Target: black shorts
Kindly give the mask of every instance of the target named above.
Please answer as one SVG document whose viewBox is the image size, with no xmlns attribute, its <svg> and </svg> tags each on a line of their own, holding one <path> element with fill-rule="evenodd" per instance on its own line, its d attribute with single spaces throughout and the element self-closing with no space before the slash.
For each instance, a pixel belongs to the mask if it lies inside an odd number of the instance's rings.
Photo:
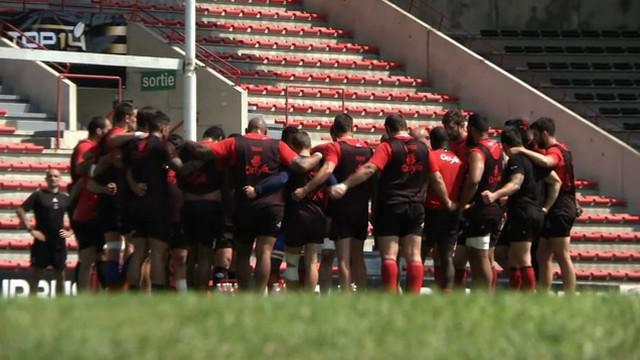
<svg viewBox="0 0 640 360">
<path fill-rule="evenodd" d="M 541 209 L 535 209 L 531 209 L 511 211 L 508 212 L 506 222 L 503 227 L 498 240 L 498 245 L 502 246 L 506 246 L 512 242 L 528 241 L 535 242 L 539 240 L 543 228 L 544 218 L 544 214 Z"/>
<path fill-rule="evenodd" d="M 547 238 L 566 237 L 570 236 L 570 233 L 577 216 L 577 212 L 575 200 L 575 195 L 561 191 L 556 201 L 549 211 L 545 218 L 542 237 Z"/>
<path fill-rule="evenodd" d="M 465 239 L 469 237 L 479 237 L 488 235 L 492 238 L 492 242 L 496 242 L 497 240 L 498 233 L 502 224 L 504 212 L 498 205 L 494 205 L 488 206 L 473 207 L 464 213 L 464 227 L 463 231 Z"/>
<path fill-rule="evenodd" d="M 542 237 L 547 238 L 552 238 L 569 237 L 573 226 L 577 216 L 573 216 L 565 214 L 552 214 L 550 213 L 545 216 L 544 220 L 544 224 L 542 232 Z"/>
<path fill-rule="evenodd" d="M 314 205 L 301 204 L 297 206 L 291 206 L 287 208 L 283 224 L 283 232 L 285 239 L 285 244 L 290 247 L 300 247 L 309 244 L 322 244 L 328 233 L 328 220 L 322 209 Z"/>
<path fill-rule="evenodd" d="M 432 247 L 435 245 L 447 247 L 453 247 L 456 243 L 460 234 L 461 218 L 461 213 L 458 211 L 452 211 L 429 209 L 427 207 L 423 237 L 423 243 L 427 246 Z"/>
<path fill-rule="evenodd" d="M 151 238 L 163 241 L 169 243 L 171 240 L 171 226 L 167 212 L 163 211 L 161 205 L 160 208 L 153 210 L 149 209 L 131 217 L 131 222 L 133 229 L 133 237 L 140 238 Z"/>
<path fill-rule="evenodd" d="M 97 250 L 101 250 L 105 244 L 104 235 L 101 230 L 99 224 L 97 220 L 93 220 L 91 221 L 76 221 L 72 222 L 73 229 L 78 245 L 78 249 L 81 250 L 94 247 Z"/>
<path fill-rule="evenodd" d="M 212 248 L 217 245 L 217 241 L 222 241 L 224 232 L 224 214 L 221 202 L 206 200 L 189 200 L 184 202 L 181 215 L 184 234 L 188 243 L 192 246 L 200 244 L 208 248 Z"/>
<path fill-rule="evenodd" d="M 422 236 L 425 216 L 424 206 L 419 203 L 407 203 L 405 204 L 398 204 L 390 205 L 380 204 L 376 210 L 374 222 L 374 236 L 394 236 L 403 237 L 409 235 L 415 235 Z"/>
<path fill-rule="evenodd" d="M 234 218 L 235 234 L 235 241 L 246 244 L 251 244 L 257 236 L 269 236 L 276 237 L 281 229 L 284 212 L 284 206 L 280 205 L 257 208 L 247 206 L 237 206 Z"/>
<path fill-rule="evenodd" d="M 331 215 L 330 238 L 335 241 L 336 240 L 348 238 L 352 238 L 364 241 L 368 236 L 369 218 L 368 205 L 359 209 L 346 207 L 341 209 L 335 208 L 332 210 Z"/>
<path fill-rule="evenodd" d="M 111 232 L 117 232 L 122 233 L 123 228 L 122 224 L 121 203 L 117 196 L 101 195 L 99 197 L 97 208 L 97 216 L 100 228 L 100 230 L 103 234 Z"/>
<path fill-rule="evenodd" d="M 56 237 L 52 237 L 43 242 L 35 239 L 34 238 L 30 253 L 31 259 L 31 267 L 42 269 L 52 266 L 56 270 L 64 270 L 66 266 L 67 255 L 66 240 Z"/>
</svg>

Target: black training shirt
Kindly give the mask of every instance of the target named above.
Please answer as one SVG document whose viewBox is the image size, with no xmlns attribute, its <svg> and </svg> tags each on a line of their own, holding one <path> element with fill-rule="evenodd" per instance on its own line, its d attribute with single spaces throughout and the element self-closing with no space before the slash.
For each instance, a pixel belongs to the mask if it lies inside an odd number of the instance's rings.
<svg viewBox="0 0 640 360">
<path fill-rule="evenodd" d="M 64 215 L 70 202 L 70 198 L 68 194 L 64 192 L 53 193 L 45 189 L 41 189 L 33 193 L 25 200 L 21 206 L 25 211 L 29 211 L 33 210 L 36 218 L 36 224 L 35 229 L 44 233 L 47 238 L 52 237 L 57 237 L 59 230 L 64 229 Z"/>
</svg>

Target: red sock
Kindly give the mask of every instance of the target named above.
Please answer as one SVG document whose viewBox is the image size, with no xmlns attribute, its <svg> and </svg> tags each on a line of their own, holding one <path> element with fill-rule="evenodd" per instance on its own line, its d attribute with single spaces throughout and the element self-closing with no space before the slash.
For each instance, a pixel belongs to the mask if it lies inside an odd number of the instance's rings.
<svg viewBox="0 0 640 360">
<path fill-rule="evenodd" d="M 463 268 L 461 269 L 456 268 L 454 274 L 454 287 L 457 288 L 464 288 L 466 284 L 466 279 L 467 275 L 466 273 L 466 269 Z"/>
<path fill-rule="evenodd" d="M 397 293 L 398 281 L 398 266 L 396 260 L 383 260 L 381 270 L 382 279 L 384 288 L 386 291 L 390 291 L 392 293 Z"/>
<path fill-rule="evenodd" d="M 494 267 L 492 267 L 492 274 L 491 289 L 496 289 L 498 280 L 498 272 L 496 268 Z"/>
<path fill-rule="evenodd" d="M 415 261 L 408 264 L 407 269 L 407 288 L 409 292 L 415 294 L 419 294 L 422 287 L 424 276 L 424 266 L 420 261 Z"/>
<path fill-rule="evenodd" d="M 532 291 L 536 289 L 537 284 L 536 283 L 535 271 L 534 270 L 531 266 L 526 266 L 528 267 L 524 267 L 521 269 L 522 275 L 522 290 L 528 291 Z"/>
<path fill-rule="evenodd" d="M 511 290 L 517 290 L 521 289 L 523 281 L 522 272 L 520 268 L 511 268 L 510 271 L 510 282 L 509 282 Z"/>
<path fill-rule="evenodd" d="M 441 289 L 443 289 L 445 284 L 444 283 L 444 279 L 442 271 L 442 268 L 439 266 L 434 266 L 434 280 L 437 286 Z"/>
</svg>

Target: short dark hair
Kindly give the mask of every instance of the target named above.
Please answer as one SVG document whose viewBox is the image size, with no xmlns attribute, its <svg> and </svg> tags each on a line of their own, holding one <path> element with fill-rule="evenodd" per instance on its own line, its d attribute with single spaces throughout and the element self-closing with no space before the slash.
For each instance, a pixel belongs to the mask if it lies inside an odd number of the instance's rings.
<svg viewBox="0 0 640 360">
<path fill-rule="evenodd" d="M 311 148 L 311 142 L 310 137 L 307 132 L 299 131 L 291 136 L 290 141 L 291 147 L 294 151 L 299 152 L 302 150 Z"/>
<path fill-rule="evenodd" d="M 332 127 L 336 136 L 340 136 L 344 134 L 353 130 L 353 118 L 349 114 L 343 113 L 335 116 L 334 121 Z"/>
<path fill-rule="evenodd" d="M 113 118 L 114 124 L 118 124 L 119 125 L 126 121 L 125 120 L 125 119 L 127 115 L 133 115 L 134 113 L 134 107 L 131 103 L 127 102 L 121 102 L 115 106 L 113 114 Z"/>
<path fill-rule="evenodd" d="M 163 112 L 158 110 L 151 116 L 147 123 L 147 128 L 149 132 L 153 132 L 160 131 L 162 126 L 170 123 L 170 119 L 168 115 Z"/>
<path fill-rule="evenodd" d="M 155 107 L 149 106 L 145 106 L 138 111 L 137 116 L 137 128 L 143 130 L 148 129 L 150 123 L 155 115 L 159 111 Z"/>
<path fill-rule="evenodd" d="M 288 126 L 284 127 L 281 133 L 281 141 L 288 143 L 293 135 L 298 133 L 300 131 L 297 127 L 291 126 Z"/>
<path fill-rule="evenodd" d="M 210 138 L 216 140 L 221 140 L 225 138 L 225 134 L 224 131 L 221 126 L 216 125 L 210 127 L 205 130 L 202 136 L 204 138 Z"/>
<path fill-rule="evenodd" d="M 478 113 L 473 113 L 473 114 L 469 116 L 468 127 L 473 128 L 481 132 L 487 132 L 489 129 L 489 123 L 488 119 L 484 116 Z"/>
<path fill-rule="evenodd" d="M 516 147 L 523 146 L 523 141 L 520 130 L 519 128 L 513 126 L 509 126 L 504 128 L 501 134 L 501 142 L 505 145 L 511 147 Z"/>
<path fill-rule="evenodd" d="M 449 141 L 449 137 L 447 131 L 442 127 L 434 127 L 429 134 L 432 149 L 439 149 L 447 147 Z"/>
<path fill-rule="evenodd" d="M 453 110 L 448 110 L 443 116 L 441 121 L 443 125 L 448 125 L 452 123 L 456 125 L 463 125 L 466 121 L 465 117 L 462 112 L 458 110 L 452 109 Z"/>
<path fill-rule="evenodd" d="M 99 129 L 103 129 L 105 128 L 107 123 L 107 119 L 103 116 L 96 116 L 92 117 L 88 124 L 87 129 L 90 137 L 96 135 L 97 130 Z"/>
<path fill-rule="evenodd" d="M 530 128 L 537 131 L 541 133 L 545 131 L 551 136 L 555 136 L 555 133 L 556 129 L 554 120 L 550 118 L 546 117 L 542 117 L 537 120 L 532 124 L 531 124 Z"/>
<path fill-rule="evenodd" d="M 395 133 L 399 132 L 400 131 L 406 131 L 407 129 L 407 125 L 406 121 L 402 115 L 398 114 L 393 114 L 386 117 L 384 125 L 390 132 Z"/>
<path fill-rule="evenodd" d="M 529 138 L 527 133 L 527 129 L 529 128 L 528 120 L 523 118 L 514 118 L 516 119 L 511 119 L 506 121 L 504 125 L 506 127 L 504 128 L 511 127 L 512 127 L 518 130 L 522 139 L 523 144 L 527 144 L 529 142 Z"/>
</svg>

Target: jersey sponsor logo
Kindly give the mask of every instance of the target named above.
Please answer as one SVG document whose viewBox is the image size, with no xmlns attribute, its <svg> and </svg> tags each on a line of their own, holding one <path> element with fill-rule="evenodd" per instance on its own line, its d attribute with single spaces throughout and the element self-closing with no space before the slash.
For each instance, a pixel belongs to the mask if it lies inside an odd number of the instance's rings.
<svg viewBox="0 0 640 360">
<path fill-rule="evenodd" d="M 423 165 L 419 163 L 418 162 L 415 156 L 416 155 L 412 153 L 408 153 L 405 162 L 402 166 L 400 170 L 404 173 L 414 174 L 414 173 L 423 171 Z"/>
<path fill-rule="evenodd" d="M 58 210 L 59 208 L 59 202 L 57 197 L 53 197 L 52 202 L 52 206 L 54 210 Z"/>
<path fill-rule="evenodd" d="M 490 185 L 495 185 L 501 182 L 502 178 L 502 172 L 500 168 L 500 166 L 495 166 L 493 172 L 493 173 L 490 177 L 489 175 L 488 181 Z"/>
<path fill-rule="evenodd" d="M 245 167 L 245 171 L 247 175 L 254 175 L 269 174 L 270 172 L 268 166 L 262 162 L 262 157 L 259 155 L 254 155 L 250 162 L 250 164 Z"/>
<path fill-rule="evenodd" d="M 457 157 L 449 155 L 445 153 L 442 153 L 440 156 L 440 160 L 449 163 L 453 165 L 462 162 Z"/>
</svg>

